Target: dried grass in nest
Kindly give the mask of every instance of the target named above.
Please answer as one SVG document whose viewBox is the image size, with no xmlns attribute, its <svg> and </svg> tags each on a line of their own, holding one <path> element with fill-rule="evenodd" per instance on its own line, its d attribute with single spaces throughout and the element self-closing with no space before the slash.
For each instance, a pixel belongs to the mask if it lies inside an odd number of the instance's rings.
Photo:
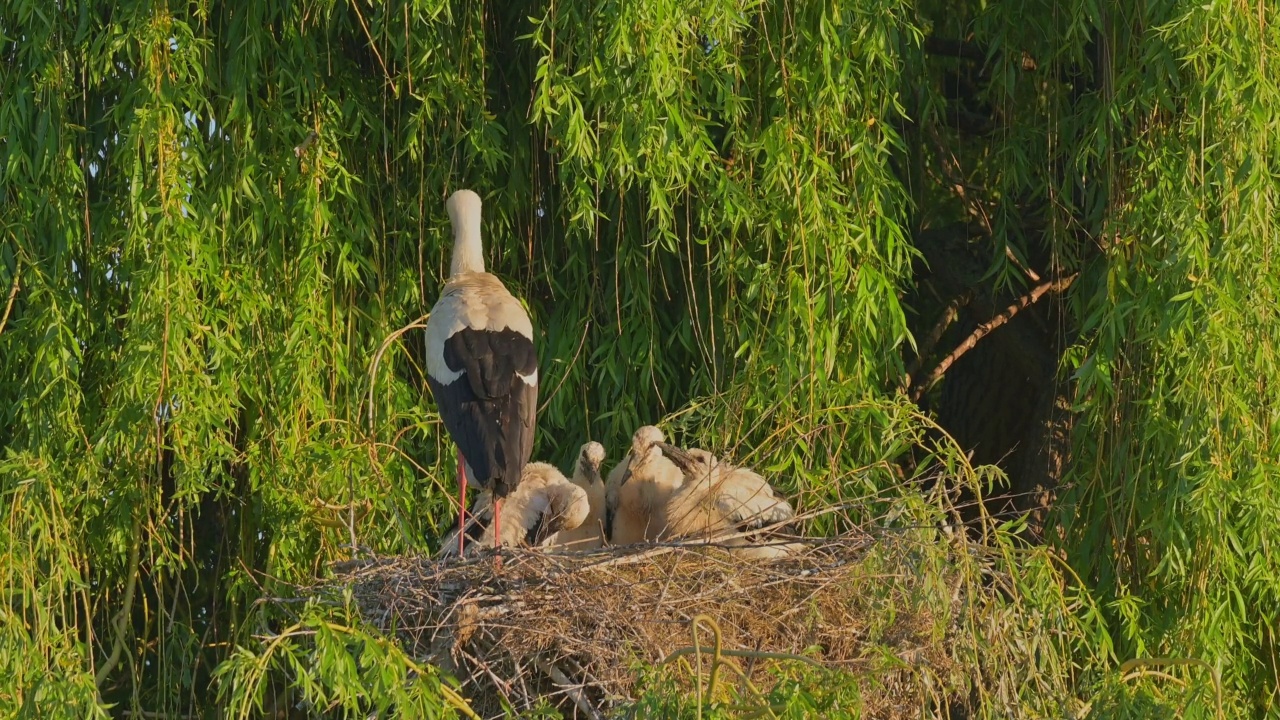
<svg viewBox="0 0 1280 720">
<path fill-rule="evenodd" d="M 756 683 L 766 679 L 771 664 L 804 661 L 830 668 L 927 667 L 944 674 L 951 662 L 938 635 L 951 621 L 907 597 L 922 574 L 913 569 L 909 544 L 892 535 L 879 538 L 860 533 L 832 539 L 808 540 L 809 550 L 779 561 L 744 561 L 707 542 L 609 548 L 591 552 L 510 550 L 464 559 L 437 560 L 424 557 L 392 557 L 346 563 L 336 569 L 333 585 L 350 588 L 365 620 L 394 636 L 417 658 L 443 667 L 461 679 L 478 712 L 500 713 L 499 696 L 516 708 L 533 707 L 541 697 L 559 697 L 568 716 L 602 717 L 598 711 L 631 697 L 636 682 L 635 661 L 656 665 L 676 654 L 706 666 L 711 657 L 690 658 L 695 639 L 709 652 L 714 642 L 707 622 L 694 639 L 690 622 L 697 615 L 708 615 L 723 633 L 719 648 Z M 877 718 L 919 713 L 920 693 L 910 669 L 880 674 L 863 695 L 864 709 Z"/>
</svg>

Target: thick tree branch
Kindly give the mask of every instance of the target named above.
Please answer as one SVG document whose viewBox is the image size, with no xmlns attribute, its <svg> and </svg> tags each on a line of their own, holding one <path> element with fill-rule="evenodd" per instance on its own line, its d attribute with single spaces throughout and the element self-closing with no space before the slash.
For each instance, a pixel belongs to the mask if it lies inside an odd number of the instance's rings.
<svg viewBox="0 0 1280 720">
<path fill-rule="evenodd" d="M 949 302 L 941 317 L 917 349 L 916 357 L 908 369 L 906 375 L 904 389 L 910 388 L 912 379 L 919 370 L 924 358 L 928 356 L 940 340 L 942 335 L 958 316 L 959 310 L 970 302 L 973 296 L 973 290 L 966 290 Z"/>
<path fill-rule="evenodd" d="M 964 341 L 939 363 L 924 382 L 918 384 L 912 394 L 912 400 L 917 401 L 934 385 L 938 382 L 949 368 L 964 354 L 973 348 L 981 339 L 1013 318 L 1017 313 L 1036 302 L 1049 292 L 1061 292 L 1067 289 L 1079 275 L 1077 273 L 1066 277 L 1046 282 L 1036 287 L 1029 293 L 1021 297 L 992 319 L 976 328 Z"/>
</svg>

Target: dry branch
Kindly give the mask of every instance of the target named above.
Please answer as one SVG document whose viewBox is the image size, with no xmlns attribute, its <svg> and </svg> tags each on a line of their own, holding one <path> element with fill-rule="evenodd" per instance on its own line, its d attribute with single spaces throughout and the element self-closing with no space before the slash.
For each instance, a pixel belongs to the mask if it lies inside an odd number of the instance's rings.
<svg viewBox="0 0 1280 720">
<path fill-rule="evenodd" d="M 1035 288 L 1029 293 L 1019 298 L 999 314 L 977 328 L 957 347 L 939 363 L 924 382 L 918 384 L 912 394 L 913 401 L 918 401 L 945 373 L 957 360 L 976 345 L 978 341 L 1013 318 L 1017 313 L 1036 302 L 1049 292 L 1061 292 L 1068 288 L 1078 276 L 1077 273 L 1072 275 L 1043 283 Z"/>
<path fill-rule="evenodd" d="M 576 707 L 592 720 L 603 720 L 603 716 L 587 699 L 581 687 L 584 683 L 573 683 L 559 667 L 542 657 L 537 657 L 534 664 L 543 672 L 572 699 Z"/>
<path fill-rule="evenodd" d="M 972 300 L 973 292 L 971 288 L 958 295 L 949 302 L 942 315 L 931 331 L 918 348 L 916 357 L 908 368 L 905 379 L 906 383 L 905 389 L 910 387 L 912 378 L 916 375 L 923 361 L 934 349 L 944 333 L 957 318 L 960 310 Z"/>
</svg>

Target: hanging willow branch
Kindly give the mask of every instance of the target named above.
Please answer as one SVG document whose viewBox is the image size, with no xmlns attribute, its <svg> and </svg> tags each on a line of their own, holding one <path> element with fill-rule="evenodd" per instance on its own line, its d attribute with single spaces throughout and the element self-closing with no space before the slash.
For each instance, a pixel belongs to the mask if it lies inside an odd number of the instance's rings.
<svg viewBox="0 0 1280 720">
<path fill-rule="evenodd" d="M 135 510 L 130 541 L 130 548 L 126 571 L 125 589 L 119 610 L 112 622 L 112 644 L 109 656 L 98 669 L 93 680 L 100 689 L 117 665 L 125 648 L 133 639 L 129 631 L 132 625 L 133 599 L 140 571 L 140 553 L 142 541 L 142 510 Z"/>
<path fill-rule="evenodd" d="M 13 306 L 20 287 L 20 275 L 15 272 L 11 288 L 7 298 L 3 314 L 0 318 L 0 333 L 3 333 L 4 329 L 7 324 Z"/>
<path fill-rule="evenodd" d="M 1280 90 L 1273 79 L 1280 29 L 1273 3 L 1096 3 L 1092 0 L 851 0 L 835 3 L 723 0 L 304 3 L 223 0 L 160 2 L 6 0 L 0 17 L 0 267 L 16 276 L 0 294 L 0 548 L 0 594 L 15 611 L 0 615 L 0 716 L 104 718 L 110 713 L 204 716 L 250 698 L 192 690 L 263 644 L 254 634 L 295 621 L 262 595 L 314 582 L 329 562 L 352 554 L 428 553 L 458 512 L 446 495 L 453 463 L 424 386 L 417 318 L 437 297 L 449 264 L 447 195 L 466 185 L 484 197 L 487 263 L 528 305 L 547 383 L 533 457 L 565 467 L 584 440 L 600 439 L 616 462 L 638 425 L 658 422 L 687 444 L 725 450 L 775 472 L 779 491 L 809 508 L 841 503 L 855 486 L 925 515 L 929 504 L 895 470 L 931 430 L 883 380 L 898 376 L 919 279 L 920 230 L 974 221 L 1017 244 L 1024 269 L 1087 269 L 1089 290 L 1061 314 L 1061 344 L 1091 361 L 1080 366 L 1072 517 L 1055 537 L 1085 583 L 1067 583 L 1078 597 L 1136 601 L 1145 609 L 1123 633 L 1158 654 L 1221 657 L 1224 712 L 1247 717 L 1274 665 L 1250 609 L 1280 606 L 1280 572 L 1236 560 L 1267 556 L 1277 501 L 1255 490 L 1273 452 L 1268 388 L 1278 387 L 1274 210 L 1279 204 Z M 1113 615 L 1071 611 L 1038 647 L 1044 666 L 1010 664 L 993 643 L 947 671 L 956 678 L 1002 663 L 1035 678 L 969 715 L 1025 706 L 1045 718 L 1068 715 L 1054 698 L 1089 694 L 1077 679 L 1107 676 Z M 268 681 L 352 716 L 388 700 L 404 715 L 443 713 L 441 692 L 407 689 L 393 655 L 361 668 L 366 682 L 341 684 L 346 645 L 308 646 L 316 665 L 258 667 Z M 968 349 L 1039 296 L 999 314 L 936 367 L 911 377 L 918 397 Z M 1019 594 L 1041 602 L 1006 607 L 1013 623 L 1067 591 L 1049 572 Z M 958 284 L 986 293 L 993 281 L 977 270 Z M 342 499 L 344 510 L 314 509 L 314 498 Z M 671 560 L 667 552 L 606 570 Z M 86 599 L 108 590 L 124 608 Z M 933 127 L 950 153 L 930 152 Z M 935 525 L 913 514 L 888 524 Z"/>
</svg>

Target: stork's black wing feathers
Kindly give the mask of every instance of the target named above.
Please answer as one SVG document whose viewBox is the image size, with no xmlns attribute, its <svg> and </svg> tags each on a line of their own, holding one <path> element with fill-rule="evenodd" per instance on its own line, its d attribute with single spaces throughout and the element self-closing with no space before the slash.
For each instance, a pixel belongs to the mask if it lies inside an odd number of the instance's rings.
<svg viewBox="0 0 1280 720">
<path fill-rule="evenodd" d="M 481 331 L 466 328 L 446 339 L 443 355 L 448 368 L 463 375 L 445 385 L 429 375 L 428 382 L 446 428 L 471 467 L 476 484 L 493 491 L 495 497 L 503 497 L 518 485 L 521 471 L 531 456 L 537 401 L 537 387 L 524 382 L 516 374 L 533 375 L 538 365 L 531 340 L 513 331 Z"/>
<path fill-rule="evenodd" d="M 446 364 L 451 370 L 464 373 L 476 397 L 485 400 L 491 400 L 511 394 L 514 383 L 522 383 L 517 374 L 529 376 L 537 370 L 537 357 L 532 340 L 514 330 L 493 331 L 465 328 L 450 336 L 444 343 L 443 356 Z"/>
<path fill-rule="evenodd" d="M 537 547 L 555 532 L 553 528 L 554 524 L 553 520 L 549 518 L 549 513 L 543 513 L 538 519 L 534 526 L 527 531 L 525 540 L 527 545 L 531 547 Z"/>
</svg>

